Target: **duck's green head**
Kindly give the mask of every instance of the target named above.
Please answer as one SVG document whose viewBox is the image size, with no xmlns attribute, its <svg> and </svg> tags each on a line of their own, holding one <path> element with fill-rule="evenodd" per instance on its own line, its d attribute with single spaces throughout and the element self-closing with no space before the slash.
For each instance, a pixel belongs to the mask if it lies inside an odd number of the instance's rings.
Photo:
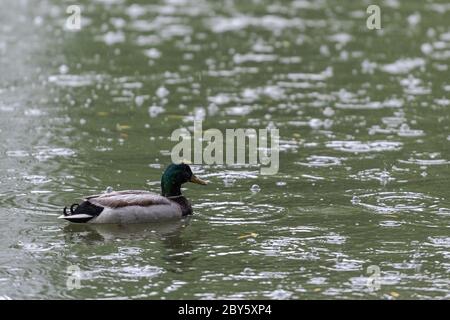
<svg viewBox="0 0 450 320">
<path fill-rule="evenodd" d="M 163 174 L 161 180 L 161 185 L 162 195 L 166 197 L 172 196 L 176 196 L 181 195 L 181 185 L 187 182 L 191 182 L 203 185 L 207 184 L 206 182 L 196 177 L 192 172 L 191 168 L 186 164 L 182 163 L 180 164 L 173 164 L 169 165 Z"/>
</svg>

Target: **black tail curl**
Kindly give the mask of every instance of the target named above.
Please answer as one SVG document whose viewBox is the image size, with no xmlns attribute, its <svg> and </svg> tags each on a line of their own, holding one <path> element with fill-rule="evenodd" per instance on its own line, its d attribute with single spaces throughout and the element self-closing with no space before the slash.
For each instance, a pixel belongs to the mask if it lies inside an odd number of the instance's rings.
<svg viewBox="0 0 450 320">
<path fill-rule="evenodd" d="M 85 201 L 79 204 L 75 203 L 70 206 L 70 212 L 68 212 L 68 208 L 66 206 L 63 210 L 63 212 L 64 216 L 68 217 L 69 216 L 81 214 L 85 214 L 93 217 L 97 216 L 103 211 L 103 207 L 97 206 L 93 204 L 88 201 Z"/>
<path fill-rule="evenodd" d="M 74 214 L 76 209 L 79 205 L 80 204 L 75 203 L 70 206 L 70 215 L 67 211 L 67 207 L 64 207 L 63 212 L 64 216 L 74 215 L 72 214 Z"/>
</svg>

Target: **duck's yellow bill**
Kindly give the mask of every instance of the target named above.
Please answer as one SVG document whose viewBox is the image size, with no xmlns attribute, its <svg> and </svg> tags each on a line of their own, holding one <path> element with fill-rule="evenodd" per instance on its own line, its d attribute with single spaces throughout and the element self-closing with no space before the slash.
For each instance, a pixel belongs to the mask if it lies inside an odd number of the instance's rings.
<svg viewBox="0 0 450 320">
<path fill-rule="evenodd" d="M 202 185 L 207 185 L 207 182 L 203 180 L 200 179 L 194 175 L 193 174 L 190 180 L 190 182 L 191 182 Z"/>
</svg>

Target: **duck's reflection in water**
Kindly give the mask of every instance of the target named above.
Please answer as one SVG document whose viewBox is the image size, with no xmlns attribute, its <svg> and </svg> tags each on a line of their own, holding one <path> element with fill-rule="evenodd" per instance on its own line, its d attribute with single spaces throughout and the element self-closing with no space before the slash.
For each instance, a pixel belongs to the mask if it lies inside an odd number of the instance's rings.
<svg viewBox="0 0 450 320">
<path fill-rule="evenodd" d="M 192 254 L 194 247 L 189 237 L 183 237 L 184 232 L 190 223 L 191 217 L 187 217 L 180 220 L 175 220 L 162 222 L 143 224 L 70 224 L 64 227 L 63 231 L 66 244 L 78 244 L 83 243 L 87 245 L 96 245 L 103 243 L 115 242 L 119 239 L 132 246 L 138 243 L 145 247 L 146 243 L 157 242 L 155 252 L 159 251 L 159 258 L 167 263 L 166 270 L 173 272 L 182 272 L 191 266 L 194 258 Z M 155 247 L 155 244 L 150 245 Z"/>
<path fill-rule="evenodd" d="M 132 240 L 141 241 L 147 239 L 154 239 L 156 238 L 164 241 L 164 239 L 176 239 L 180 237 L 183 230 L 189 225 L 191 217 L 187 217 L 180 220 L 173 220 L 161 222 L 138 224 L 69 224 L 63 229 L 66 242 L 83 242 L 87 244 L 101 242 L 105 242 L 114 241 L 118 239 L 125 240 Z M 177 240 L 173 241 L 171 240 L 168 244 L 176 245 Z"/>
</svg>

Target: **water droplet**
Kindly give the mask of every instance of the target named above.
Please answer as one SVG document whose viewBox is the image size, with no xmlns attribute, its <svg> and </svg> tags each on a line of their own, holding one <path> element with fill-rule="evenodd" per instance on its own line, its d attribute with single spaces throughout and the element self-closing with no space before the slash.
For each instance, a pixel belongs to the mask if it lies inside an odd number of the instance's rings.
<svg viewBox="0 0 450 320">
<path fill-rule="evenodd" d="M 417 13 L 412 14 L 409 16 L 407 18 L 408 23 L 412 26 L 415 26 L 420 23 L 421 19 L 421 17 L 420 13 L 416 12 Z"/>
<path fill-rule="evenodd" d="M 333 116 L 335 113 L 335 111 L 330 107 L 326 107 L 323 111 L 323 115 L 329 117 Z"/>
<path fill-rule="evenodd" d="M 223 178 L 223 180 L 224 186 L 228 187 L 233 186 L 236 180 L 232 176 L 228 175 Z"/>
<path fill-rule="evenodd" d="M 36 26 L 41 26 L 43 24 L 44 20 L 41 16 L 36 16 L 33 21 Z"/>
<path fill-rule="evenodd" d="M 161 53 L 158 49 L 152 48 L 145 51 L 144 54 L 151 59 L 157 59 L 161 57 Z"/>
<path fill-rule="evenodd" d="M 388 171 L 384 170 L 380 175 L 380 181 L 382 185 L 386 185 L 389 182 L 390 178 L 390 173 Z"/>
<path fill-rule="evenodd" d="M 207 109 L 208 109 L 208 112 L 210 116 L 217 114 L 219 110 L 218 106 L 215 104 L 213 103 L 209 105 Z"/>
<path fill-rule="evenodd" d="M 61 65 L 59 68 L 60 75 L 61 74 L 67 74 L 67 73 L 69 70 L 68 66 L 64 65 Z"/>
<path fill-rule="evenodd" d="M 251 268 L 247 267 L 245 269 L 244 267 L 243 274 L 246 275 L 253 275 L 254 273 L 254 272 Z"/>
<path fill-rule="evenodd" d="M 252 185 L 250 189 L 252 191 L 250 192 L 257 193 L 261 191 L 261 190 L 260 186 L 259 186 L 255 184 L 253 185 Z"/>
<path fill-rule="evenodd" d="M 433 46 L 432 45 L 428 43 L 425 43 L 421 45 L 421 49 L 422 53 L 426 54 L 426 55 L 430 54 L 433 50 Z"/>
<path fill-rule="evenodd" d="M 113 192 L 113 188 L 110 186 L 108 186 L 105 191 L 105 193 L 109 193 Z"/>
<path fill-rule="evenodd" d="M 356 205 L 357 204 L 361 203 L 361 199 L 357 196 L 353 196 L 352 201 L 351 199 L 351 203 Z"/>
<path fill-rule="evenodd" d="M 321 45 L 319 51 L 320 49 L 320 54 L 324 56 L 328 56 L 330 55 L 330 51 L 328 47 L 329 46 L 323 45 Z"/>
<path fill-rule="evenodd" d="M 159 98 L 163 98 L 167 96 L 171 92 L 164 87 L 162 86 L 157 89 L 156 94 Z"/>
<path fill-rule="evenodd" d="M 405 123 L 403 123 L 400 127 L 400 131 L 403 132 L 409 131 L 410 129 L 409 125 Z"/>
<path fill-rule="evenodd" d="M 267 124 L 266 128 L 269 130 L 273 129 L 277 129 L 276 125 L 271 121 Z"/>
<path fill-rule="evenodd" d="M 154 105 L 150 107 L 148 109 L 150 117 L 152 117 L 153 118 L 158 116 L 159 114 L 164 112 L 166 110 L 162 107 L 160 106 L 156 106 Z"/>
<path fill-rule="evenodd" d="M 309 121 L 309 126 L 314 129 L 319 129 L 322 125 L 323 124 L 322 120 L 315 118 L 314 118 Z"/>
<path fill-rule="evenodd" d="M 135 99 L 135 103 L 138 107 L 142 106 L 145 101 L 145 97 L 143 96 L 136 96 Z"/>
<path fill-rule="evenodd" d="M 286 184 L 286 182 L 282 181 L 276 182 L 276 185 L 279 186 L 285 186 Z"/>
</svg>

